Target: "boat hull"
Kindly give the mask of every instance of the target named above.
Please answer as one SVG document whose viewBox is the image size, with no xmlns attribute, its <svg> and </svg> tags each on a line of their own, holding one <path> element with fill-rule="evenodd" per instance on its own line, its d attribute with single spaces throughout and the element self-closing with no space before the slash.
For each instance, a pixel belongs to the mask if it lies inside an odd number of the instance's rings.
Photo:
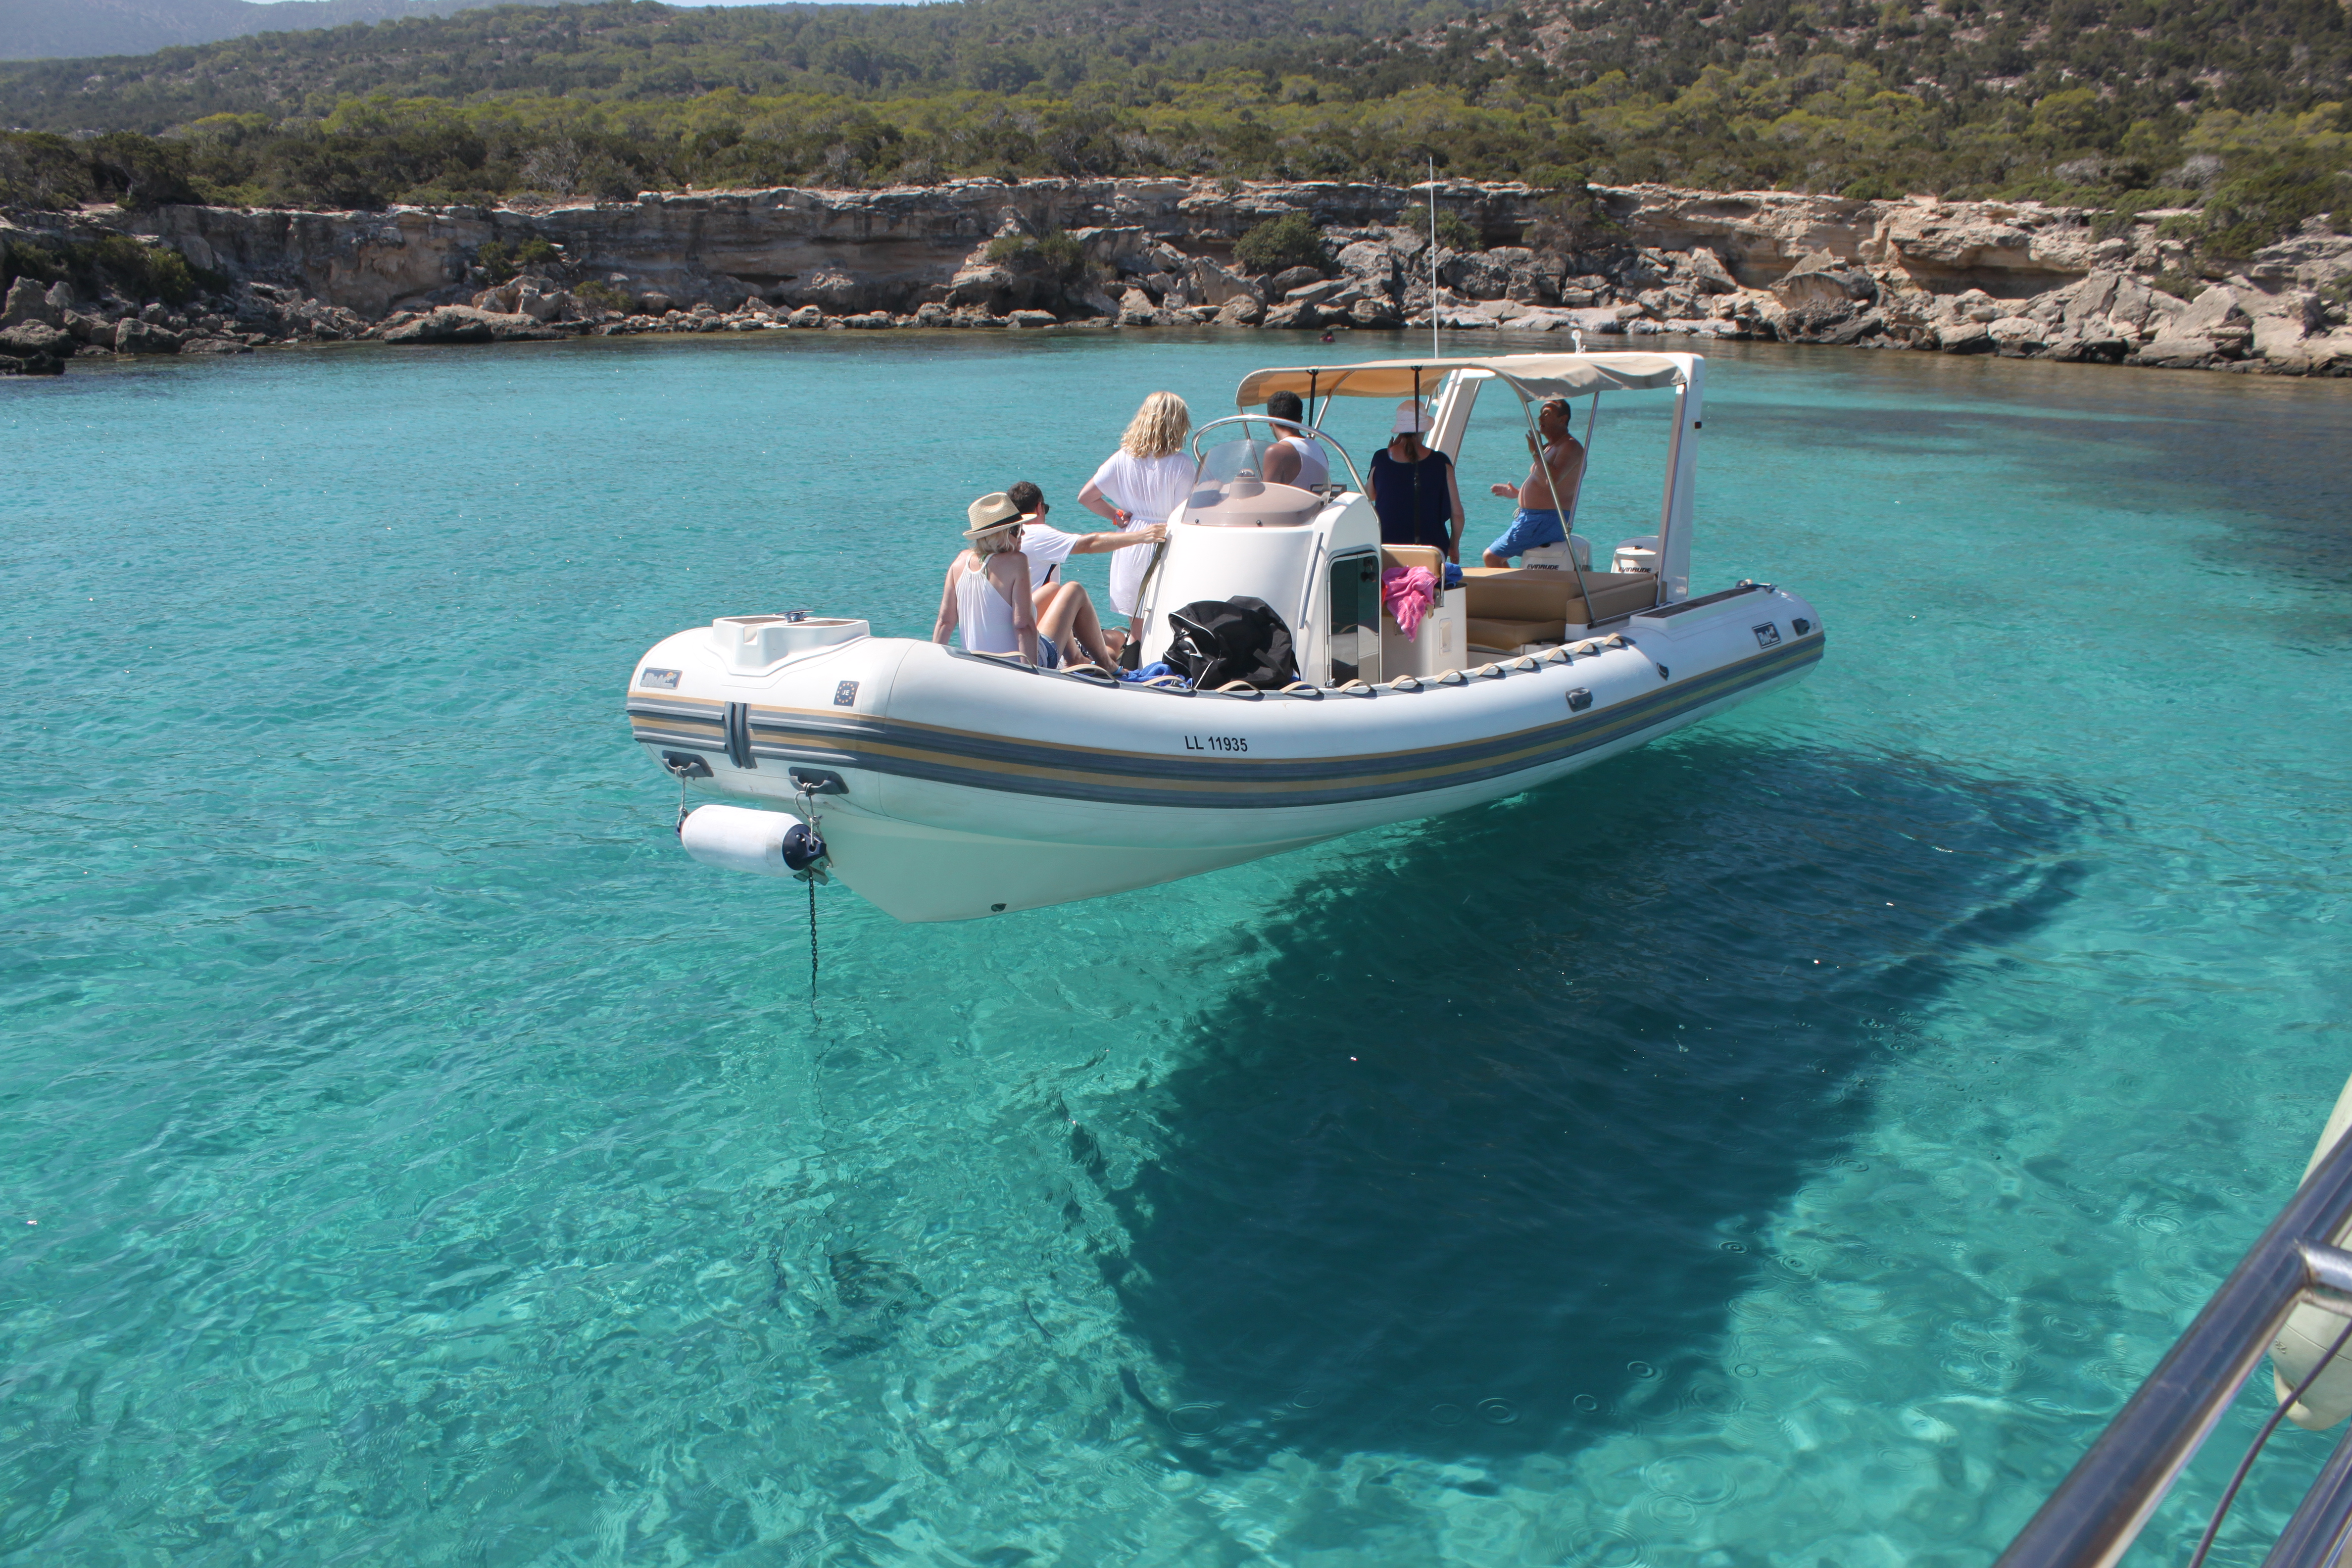
<svg viewBox="0 0 2352 1568">
<path fill-rule="evenodd" d="M 653 753 L 700 758 L 711 773 L 693 785 L 707 795 L 815 813 L 839 879 L 902 921 L 971 919 L 1128 890 L 1250 860 L 1373 826 L 1444 814 L 1536 787 L 1803 679 L 1822 658 L 1822 636 L 1811 605 L 1781 591 L 1757 588 L 1685 610 L 1548 658 L 1517 660 L 1424 684 L 1305 695 L 1202 693 L 1103 683 L 904 639 L 864 637 L 747 677 L 700 657 L 708 634 L 685 632 L 649 652 L 628 701 L 635 738 Z M 646 688 L 645 671 L 678 678 L 674 691 Z"/>
</svg>

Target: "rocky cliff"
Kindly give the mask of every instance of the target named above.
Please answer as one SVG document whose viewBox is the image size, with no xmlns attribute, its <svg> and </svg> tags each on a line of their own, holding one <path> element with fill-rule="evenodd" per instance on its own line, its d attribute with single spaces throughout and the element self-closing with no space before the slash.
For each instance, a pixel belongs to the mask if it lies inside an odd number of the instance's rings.
<svg viewBox="0 0 2352 1568">
<path fill-rule="evenodd" d="M 232 352 L 261 342 L 369 336 L 394 342 L 476 341 L 599 332 L 825 328 L 1189 324 L 1339 330 L 1440 321 L 1452 330 L 1633 335 L 1664 332 L 2302 374 L 2352 373 L 2343 306 L 2352 241 L 2316 224 L 2225 276 L 2191 279 L 2184 247 L 2162 237 L 2163 212 L 2105 225 L 2091 211 L 2027 204 L 1854 201 L 1775 192 L 1711 193 L 1648 185 L 1599 191 L 1606 219 L 1538 250 L 1522 242 L 1554 194 L 1525 185 L 1453 184 L 1441 205 L 1467 222 L 1480 247 L 1439 249 L 1433 291 L 1427 237 L 1403 225 L 1415 191 L 1355 184 L 1223 184 L 1173 180 L 981 181 L 868 191 L 772 190 L 646 195 L 627 205 L 310 213 L 181 206 L 132 216 L 97 211 L 42 229 L 0 228 L 0 246 L 123 230 L 182 253 L 209 292 L 179 308 L 68 281 L 39 289 L 21 279 L 0 322 L 0 358 L 60 360 L 72 353 Z M 1265 277 L 1234 262 L 1234 241 L 1261 220 L 1302 212 L 1322 231 L 1331 262 Z M 1076 248 L 1033 243 L 1057 233 Z"/>
</svg>

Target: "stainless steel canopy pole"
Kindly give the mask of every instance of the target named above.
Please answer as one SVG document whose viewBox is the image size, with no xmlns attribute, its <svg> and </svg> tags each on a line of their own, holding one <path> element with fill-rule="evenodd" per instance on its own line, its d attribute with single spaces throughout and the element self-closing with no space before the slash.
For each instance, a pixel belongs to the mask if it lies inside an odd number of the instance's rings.
<svg viewBox="0 0 2352 1568">
<path fill-rule="evenodd" d="M 1575 508 L 1571 505 L 1563 511 L 1548 463 L 1542 462 L 1539 432 L 1535 432 L 1538 438 L 1537 459 L 1545 468 L 1548 487 L 1553 497 L 1555 511 L 1563 530 L 1563 543 L 1570 552 L 1572 565 L 1575 562 L 1573 522 Z M 1600 392 L 1593 393 L 1593 405 L 1588 419 L 1588 430 L 1584 445 L 1585 459 L 1579 475 L 1577 496 L 1580 503 L 1582 481 L 1589 474 L 1592 437 L 1596 423 Z"/>
<path fill-rule="evenodd" d="M 1430 174 L 1428 205 L 1430 226 L 1429 257 L 1430 260 L 1430 315 L 1433 335 L 1433 358 L 1443 358 L 1439 334 L 1439 315 L 1437 256 L 1438 236 L 1434 162 L 1433 153 L 1429 161 Z"/>
<path fill-rule="evenodd" d="M 1573 536 L 1558 496 L 1557 482 L 1542 456 L 1543 447 L 1533 412 L 1533 403 L 1522 395 L 1522 410 L 1528 423 L 1528 435 L 1537 465 L 1544 468 L 1548 489 L 1551 494 L 1555 513 L 1561 522 L 1564 546 L 1568 552 L 1570 567 L 1577 579 L 1579 594 L 1584 603 L 1588 632 L 1596 619 L 1596 607 L 1591 597 L 1581 564 L 1577 560 Z M 1594 394 L 1596 417 L 1599 393 Z M 1580 473 L 1580 493 L 1583 477 Z"/>
<path fill-rule="evenodd" d="M 2220 1419 L 2294 1309 L 2305 1301 L 2352 1316 L 2352 1257 L 2329 1245 L 2352 1219 L 2352 1137 L 2329 1152 L 2170 1351 L 2001 1556 L 1995 1568 L 2107 1568 L 2120 1559 Z"/>
<path fill-rule="evenodd" d="M 2263 1568 L 2322 1568 L 2342 1553 L 2347 1533 L 2352 1533 L 2352 1429 L 2340 1441 L 2303 1501 L 2264 1560 Z"/>
</svg>

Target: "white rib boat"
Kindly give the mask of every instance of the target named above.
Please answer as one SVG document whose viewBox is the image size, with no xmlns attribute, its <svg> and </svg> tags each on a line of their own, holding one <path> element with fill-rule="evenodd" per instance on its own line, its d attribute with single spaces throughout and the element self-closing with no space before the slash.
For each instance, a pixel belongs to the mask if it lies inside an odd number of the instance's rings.
<svg viewBox="0 0 2352 1568">
<path fill-rule="evenodd" d="M 823 840 L 816 864 L 902 921 L 950 921 L 1058 904 L 1167 881 L 1387 824 L 1437 816 L 1530 789 L 1804 678 L 1822 656 L 1823 634 L 1813 606 L 1782 588 L 1747 581 L 1693 597 L 1687 580 L 1705 362 L 1693 354 L 1622 353 L 1451 358 L 1256 371 L 1236 396 L 1244 411 L 1286 389 L 1318 400 L 1436 395 L 1431 444 L 1454 456 L 1479 392 L 1496 384 L 1517 397 L 1524 418 L 1542 398 L 1666 393 L 1676 404 L 1655 532 L 1622 540 L 1600 572 L 1558 545 L 1559 565 L 1466 573 L 1408 639 L 1381 606 L 1381 572 L 1392 565 L 1440 566 L 1436 551 L 1386 548 L 1352 460 L 1326 436 L 1334 483 L 1311 491 L 1262 479 L 1272 427 L 1247 414 L 1206 426 L 1195 439 L 1199 475 L 1147 577 L 1140 604 L 1146 664 L 1168 650 L 1171 611 L 1245 595 L 1270 605 L 1290 633 L 1300 679 L 1285 689 L 1207 690 L 1120 681 L 1098 670 L 1052 671 L 914 638 L 873 636 L 866 620 L 797 612 L 723 616 L 661 641 L 637 663 L 625 702 L 635 742 L 708 804 L 681 817 L 680 841 L 698 859 L 772 876 L 805 875 L 814 846 L 791 830 L 806 819 Z"/>
</svg>

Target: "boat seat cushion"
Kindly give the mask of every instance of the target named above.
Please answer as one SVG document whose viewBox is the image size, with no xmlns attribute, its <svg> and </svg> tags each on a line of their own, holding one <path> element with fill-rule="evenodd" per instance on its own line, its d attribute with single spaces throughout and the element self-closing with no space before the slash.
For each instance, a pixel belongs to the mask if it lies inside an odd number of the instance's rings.
<svg viewBox="0 0 2352 1568">
<path fill-rule="evenodd" d="M 1577 595 L 1577 574 L 1572 572 L 1542 568 L 1495 569 L 1468 567 L 1463 574 L 1467 613 L 1475 620 L 1547 622 L 1555 628 L 1549 635 L 1557 640 L 1565 624 L 1587 624 L 1647 608 L 1654 602 L 1658 579 L 1648 574 L 1585 573 L 1582 577 L 1592 597 L 1594 613 L 1587 615 L 1583 600 Z"/>
<path fill-rule="evenodd" d="M 1471 617 L 1465 622 L 1465 637 L 1470 646 L 1508 652 L 1532 643 L 1557 643 L 1562 639 L 1564 629 L 1562 621 L 1527 621 Z"/>
</svg>

